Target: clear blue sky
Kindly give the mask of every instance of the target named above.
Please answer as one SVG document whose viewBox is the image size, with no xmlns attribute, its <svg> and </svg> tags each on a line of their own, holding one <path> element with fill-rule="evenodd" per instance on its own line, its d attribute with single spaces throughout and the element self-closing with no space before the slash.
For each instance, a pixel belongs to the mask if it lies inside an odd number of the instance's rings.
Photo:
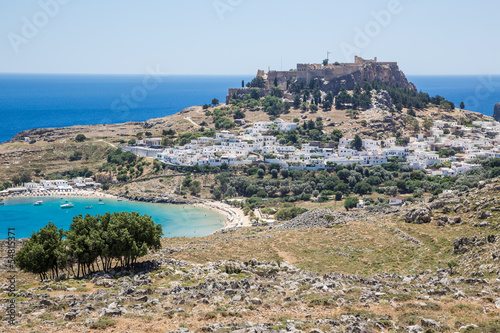
<svg viewBox="0 0 500 333">
<path fill-rule="evenodd" d="M 351 61 L 354 53 L 370 58 L 376 56 L 382 61 L 397 61 L 406 74 L 500 74 L 500 45 L 498 41 L 500 4 L 499 0 L 485 0 L 477 2 L 462 0 L 311 0 L 305 1 L 289 0 L 76 0 L 0 0 L 0 72 L 47 73 L 146 73 L 148 68 L 158 68 L 165 74 L 255 74 L 257 69 L 281 69 L 281 58 L 284 69 L 294 68 L 298 62 L 315 63 L 324 60 L 327 50 L 332 52 L 330 59 L 342 62 Z M 44 12 L 40 3 L 61 3 L 58 8 L 49 5 Z"/>
</svg>

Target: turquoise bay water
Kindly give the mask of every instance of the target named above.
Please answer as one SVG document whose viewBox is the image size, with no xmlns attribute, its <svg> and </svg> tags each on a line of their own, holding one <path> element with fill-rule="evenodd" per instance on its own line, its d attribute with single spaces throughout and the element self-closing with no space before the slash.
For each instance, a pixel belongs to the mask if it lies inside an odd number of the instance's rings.
<svg viewBox="0 0 500 333">
<path fill-rule="evenodd" d="M 114 199 L 103 199 L 104 205 L 100 205 L 97 198 L 78 198 L 64 197 L 64 199 L 52 197 L 38 198 L 10 198 L 5 200 L 5 205 L 0 205 L 0 239 L 7 239 L 7 228 L 15 228 L 16 238 L 27 238 L 34 232 L 45 226 L 49 222 L 53 222 L 59 228 L 68 229 L 74 216 L 87 214 L 94 215 L 112 212 L 132 211 L 151 216 L 154 221 L 162 225 L 164 237 L 195 237 L 208 235 L 223 227 L 225 218 L 223 215 L 211 210 L 185 205 L 173 205 L 118 201 Z M 62 209 L 60 205 L 65 204 L 67 200 L 74 204 L 74 208 Z M 32 205 L 38 200 L 42 200 L 44 205 L 38 206 Z M 84 208 L 88 206 L 93 206 L 92 210 Z"/>
</svg>

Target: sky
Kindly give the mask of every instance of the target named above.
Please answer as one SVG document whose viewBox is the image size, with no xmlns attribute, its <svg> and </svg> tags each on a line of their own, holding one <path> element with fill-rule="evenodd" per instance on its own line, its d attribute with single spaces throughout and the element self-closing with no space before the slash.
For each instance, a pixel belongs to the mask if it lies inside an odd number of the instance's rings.
<svg viewBox="0 0 500 333">
<path fill-rule="evenodd" d="M 264 0 L 181 0 L 0 0 L 0 73 L 34 73 L 143 74 L 153 71 L 161 74 L 242 75 L 255 74 L 258 69 L 288 70 L 298 63 L 319 63 L 329 55 L 330 61 L 352 62 L 355 54 L 367 59 L 378 57 L 379 61 L 397 61 L 404 72 L 410 75 L 461 75 L 500 74 L 498 31 L 498 14 L 500 10 L 500 0 L 484 0 L 475 2 L 468 0 Z"/>
</svg>

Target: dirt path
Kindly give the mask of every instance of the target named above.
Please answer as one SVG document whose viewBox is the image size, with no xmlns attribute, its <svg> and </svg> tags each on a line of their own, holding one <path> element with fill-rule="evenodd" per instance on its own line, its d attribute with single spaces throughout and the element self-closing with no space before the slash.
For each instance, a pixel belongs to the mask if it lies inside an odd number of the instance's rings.
<svg viewBox="0 0 500 333">
<path fill-rule="evenodd" d="M 119 148 L 117 146 L 111 143 L 105 141 L 101 139 L 97 141 L 105 143 L 107 144 L 114 148 Z"/>
<path fill-rule="evenodd" d="M 276 244 L 275 242 L 271 242 L 270 245 L 273 250 L 277 253 L 279 257 L 283 259 L 285 261 L 291 264 L 298 262 L 297 258 L 284 251 L 279 249 Z"/>
<path fill-rule="evenodd" d="M 187 120 L 195 126 L 197 127 L 201 127 L 193 121 L 190 117 L 184 117 L 186 118 L 183 118 Z"/>
</svg>

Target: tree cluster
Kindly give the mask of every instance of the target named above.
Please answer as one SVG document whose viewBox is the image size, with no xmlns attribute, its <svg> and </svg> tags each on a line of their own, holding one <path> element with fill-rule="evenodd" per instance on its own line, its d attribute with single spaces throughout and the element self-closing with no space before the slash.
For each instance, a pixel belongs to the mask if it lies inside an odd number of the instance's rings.
<svg viewBox="0 0 500 333">
<path fill-rule="evenodd" d="M 64 269 L 77 277 L 99 270 L 109 271 L 113 266 L 129 267 L 138 261 L 137 259 L 147 254 L 149 249 L 157 250 L 161 248 L 160 238 L 163 234 L 161 225 L 154 223 L 150 216 L 126 212 L 120 212 L 94 216 L 88 215 L 84 217 L 80 215 L 75 217 L 67 232 L 57 228 L 51 221 L 47 226 L 32 234 L 29 240 L 24 244 L 15 257 L 15 264 L 24 271 L 40 275 L 41 280 L 57 277 Z"/>
</svg>

